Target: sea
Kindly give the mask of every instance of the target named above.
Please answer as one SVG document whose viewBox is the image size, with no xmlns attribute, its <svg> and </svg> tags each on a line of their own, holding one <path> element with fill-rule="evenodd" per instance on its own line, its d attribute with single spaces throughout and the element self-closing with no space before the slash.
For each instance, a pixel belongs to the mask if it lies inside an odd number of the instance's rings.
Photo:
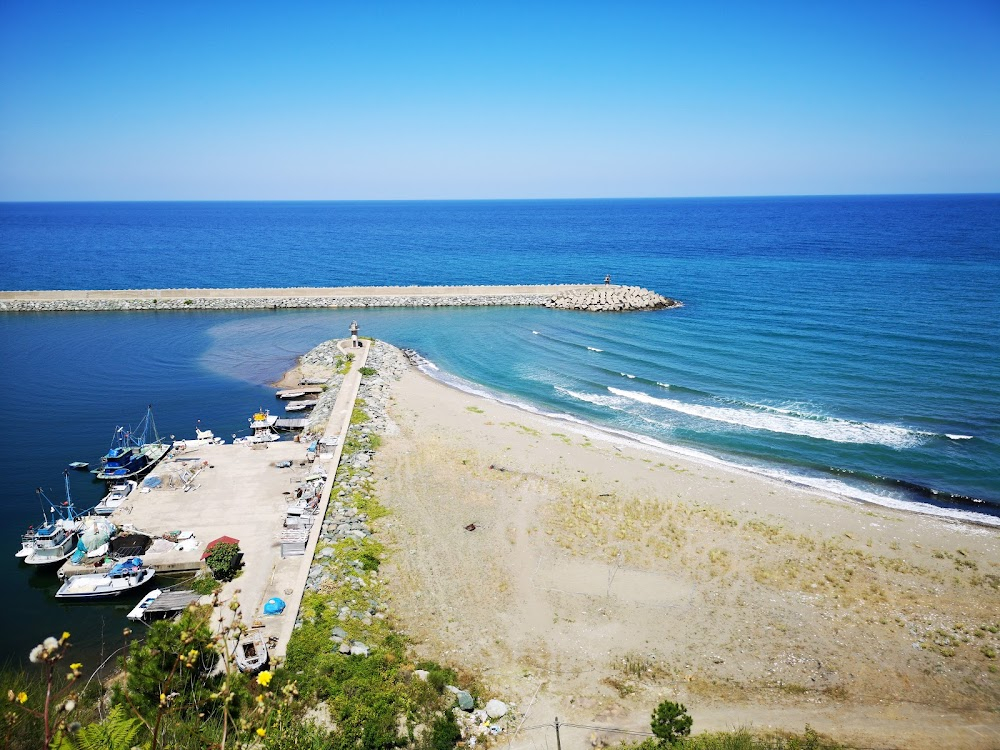
<svg viewBox="0 0 1000 750">
<path fill-rule="evenodd" d="M 54 572 L 31 570 L 13 557 L 24 529 L 66 498 L 64 470 L 70 461 L 98 462 L 120 425 L 136 425 L 151 404 L 160 435 L 191 438 L 197 424 L 227 439 L 246 432 L 248 416 L 257 408 L 279 408 L 270 385 L 305 351 L 359 323 L 362 333 L 417 351 L 433 363 L 424 370 L 444 383 L 565 420 L 572 427 L 644 442 L 657 450 L 725 464 L 876 505 L 901 507 L 979 528 L 1000 525 L 1000 195 L 922 195 L 697 199 L 365 202 L 0 203 L 0 287 L 5 290 L 580 283 L 638 285 L 681 300 L 684 307 L 654 312 L 603 314 L 524 307 L 0 314 L 0 547 L 10 554 L 0 568 L 0 596 L 10 609 L 0 659 L 20 665 L 40 639 L 69 629 L 89 668 L 114 658 L 133 600 L 109 604 L 56 603 Z M 104 487 L 85 472 L 68 473 L 69 492 L 78 508 L 99 501 Z"/>
</svg>

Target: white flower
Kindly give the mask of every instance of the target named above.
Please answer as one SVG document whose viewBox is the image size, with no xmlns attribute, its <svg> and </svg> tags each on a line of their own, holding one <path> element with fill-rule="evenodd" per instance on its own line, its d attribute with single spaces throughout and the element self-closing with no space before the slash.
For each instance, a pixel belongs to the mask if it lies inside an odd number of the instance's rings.
<svg viewBox="0 0 1000 750">
<path fill-rule="evenodd" d="M 74 710 L 76 706 L 75 700 L 69 698 L 64 705 L 64 709 L 66 712 L 70 712 Z"/>
<path fill-rule="evenodd" d="M 58 648 L 59 644 L 58 640 L 55 638 L 50 636 L 45 639 L 42 644 L 46 650 L 50 651 L 54 651 Z"/>
<path fill-rule="evenodd" d="M 45 650 L 43 645 L 38 645 L 33 648 L 29 654 L 29 661 L 33 663 L 39 663 L 42 659 Z"/>
</svg>

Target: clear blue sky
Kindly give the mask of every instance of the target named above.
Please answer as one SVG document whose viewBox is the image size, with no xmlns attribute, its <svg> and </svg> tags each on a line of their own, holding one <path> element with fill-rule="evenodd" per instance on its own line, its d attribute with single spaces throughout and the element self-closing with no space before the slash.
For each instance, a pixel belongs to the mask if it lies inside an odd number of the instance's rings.
<svg viewBox="0 0 1000 750">
<path fill-rule="evenodd" d="M 301 3 L 0 0 L 0 200 L 227 199 L 347 199 L 755 195 L 953 192 L 1000 192 L 1000 1 L 938 2 L 689 2 L 525 3 L 343 2 Z"/>
</svg>

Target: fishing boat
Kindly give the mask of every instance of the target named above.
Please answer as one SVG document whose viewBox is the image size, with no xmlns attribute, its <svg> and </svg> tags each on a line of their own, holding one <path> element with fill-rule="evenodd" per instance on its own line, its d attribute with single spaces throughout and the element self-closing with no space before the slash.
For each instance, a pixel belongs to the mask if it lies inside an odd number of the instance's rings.
<svg viewBox="0 0 1000 750">
<path fill-rule="evenodd" d="M 136 489 L 137 483 L 135 480 L 129 479 L 122 482 L 115 482 L 111 484 L 109 491 L 95 507 L 93 512 L 99 515 L 110 515 L 125 501 L 132 491 Z"/>
<path fill-rule="evenodd" d="M 141 601 L 125 616 L 129 619 L 137 621 L 142 620 L 148 607 L 161 595 L 162 589 L 155 589 L 145 595 Z"/>
<path fill-rule="evenodd" d="M 179 451 L 184 451 L 192 448 L 210 445 L 220 445 L 225 443 L 224 439 L 215 436 L 211 430 L 202 430 L 200 427 L 200 419 L 195 429 L 196 438 L 192 439 L 182 439 L 174 442 L 174 448 Z"/>
<path fill-rule="evenodd" d="M 26 564 L 38 566 L 50 565 L 64 561 L 75 551 L 78 534 L 82 525 L 75 511 L 70 493 L 68 470 L 64 470 L 66 501 L 59 507 L 49 499 L 39 487 L 36 492 L 42 505 L 43 517 L 42 525 L 37 528 L 30 528 L 22 537 L 22 546 L 15 556 L 23 558 Z"/>
<path fill-rule="evenodd" d="M 277 416 L 270 415 L 269 411 L 265 410 L 261 410 L 257 412 L 248 420 L 251 431 L 249 436 L 234 439 L 234 443 L 239 444 L 249 444 L 247 445 L 273 442 L 279 440 L 280 436 L 273 430 L 278 420 Z"/>
<path fill-rule="evenodd" d="M 172 444 L 160 438 L 157 433 L 150 406 L 145 416 L 136 428 L 121 426 L 116 428 L 110 449 L 101 459 L 102 467 L 95 473 L 98 479 L 119 481 L 140 476 L 153 468 L 170 450 Z"/>
<path fill-rule="evenodd" d="M 317 399 L 307 400 L 291 401 L 286 404 L 285 409 L 287 412 L 300 411 L 313 408 L 319 403 Z"/>
<path fill-rule="evenodd" d="M 267 664 L 268 658 L 267 646 L 260 631 L 253 631 L 238 643 L 235 652 L 235 659 L 237 667 L 244 673 L 253 674 L 261 670 Z"/>
<path fill-rule="evenodd" d="M 55 594 L 56 598 L 71 599 L 89 599 L 113 597 L 139 589 L 155 577 L 155 569 L 144 566 L 141 558 L 135 557 L 116 564 L 107 573 L 81 574 L 70 576 Z"/>
</svg>

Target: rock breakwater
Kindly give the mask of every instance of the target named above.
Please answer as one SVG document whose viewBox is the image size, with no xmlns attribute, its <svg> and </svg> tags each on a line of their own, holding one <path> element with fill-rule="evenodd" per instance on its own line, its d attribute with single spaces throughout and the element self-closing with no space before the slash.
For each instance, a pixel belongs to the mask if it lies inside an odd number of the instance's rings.
<svg viewBox="0 0 1000 750">
<path fill-rule="evenodd" d="M 544 303 L 545 307 L 557 309 L 609 312 L 648 310 L 678 307 L 683 303 L 672 299 L 638 286 L 615 286 L 607 285 L 573 290 L 552 297 Z"/>
</svg>

